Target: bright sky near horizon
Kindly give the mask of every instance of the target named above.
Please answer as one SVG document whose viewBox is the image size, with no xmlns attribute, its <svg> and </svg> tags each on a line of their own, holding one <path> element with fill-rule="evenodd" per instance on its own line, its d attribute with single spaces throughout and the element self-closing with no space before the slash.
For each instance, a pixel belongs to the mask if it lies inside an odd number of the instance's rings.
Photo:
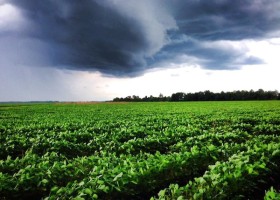
<svg viewBox="0 0 280 200">
<path fill-rule="evenodd" d="M 47 0 L 43 1 L 31 0 L 0 0 L 0 101 L 97 101 L 110 100 L 116 97 L 125 97 L 131 95 L 146 96 L 170 95 L 176 92 L 195 92 L 209 90 L 213 92 L 256 89 L 273 90 L 280 90 L 279 76 L 280 72 L 280 0 L 214 0 L 204 1 L 192 0 L 188 1 L 182 0 L 105 0 L 101 1 L 95 0 L 76 1 L 64 0 L 59 1 Z"/>
</svg>

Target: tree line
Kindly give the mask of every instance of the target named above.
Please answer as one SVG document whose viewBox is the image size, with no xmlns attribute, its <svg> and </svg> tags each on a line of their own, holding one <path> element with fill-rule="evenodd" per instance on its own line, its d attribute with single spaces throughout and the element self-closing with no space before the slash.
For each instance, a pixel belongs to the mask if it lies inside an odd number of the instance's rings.
<svg viewBox="0 0 280 200">
<path fill-rule="evenodd" d="M 251 90 L 249 91 L 243 90 L 239 90 L 231 92 L 225 92 L 215 93 L 208 90 L 202 92 L 188 93 L 180 92 L 174 93 L 170 96 L 164 96 L 161 94 L 157 97 L 152 96 L 152 95 L 141 98 L 138 96 L 134 95 L 125 97 L 125 98 L 120 97 L 122 98 L 117 97 L 112 100 L 115 102 L 148 102 L 167 101 L 171 101 L 175 102 L 180 101 L 225 101 L 248 100 L 280 100 L 280 95 L 278 91 L 277 90 L 273 91 L 265 91 L 262 89 L 260 89 L 256 91 Z"/>
</svg>

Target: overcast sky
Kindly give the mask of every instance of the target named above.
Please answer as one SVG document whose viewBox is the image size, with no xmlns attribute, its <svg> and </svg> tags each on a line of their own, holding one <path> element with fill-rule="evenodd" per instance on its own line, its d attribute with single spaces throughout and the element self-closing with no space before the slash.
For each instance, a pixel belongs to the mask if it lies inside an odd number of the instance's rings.
<svg viewBox="0 0 280 200">
<path fill-rule="evenodd" d="M 34 0 L 0 0 L 0 101 L 15 101 L 48 100 L 72 101 L 110 100 L 116 97 L 124 97 L 130 95 L 148 96 L 152 95 L 157 96 L 161 93 L 165 95 L 170 95 L 175 92 L 194 92 L 208 90 L 216 92 L 225 91 L 259 89 L 280 91 L 280 83 L 279 79 L 280 69 L 280 0 L 272 0 L 170 0 L 85 0 L 81 1 L 63 0 L 46 0 L 42 1 Z"/>
</svg>

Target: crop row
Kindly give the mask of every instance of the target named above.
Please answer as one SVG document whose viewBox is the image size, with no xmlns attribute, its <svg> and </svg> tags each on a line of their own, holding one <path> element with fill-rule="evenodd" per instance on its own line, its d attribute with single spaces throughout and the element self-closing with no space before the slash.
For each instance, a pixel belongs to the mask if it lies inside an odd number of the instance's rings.
<svg viewBox="0 0 280 200">
<path fill-rule="evenodd" d="M 263 103 L 255 102 L 241 102 L 213 103 L 197 103 L 119 104 L 69 105 L 44 104 L 38 105 L 14 105 L 0 106 L 0 199 L 149 199 L 150 197 L 162 199 L 227 199 L 231 196 L 242 199 L 277 196 L 279 188 L 277 181 L 280 177 L 279 149 L 280 139 L 280 108 L 278 102 Z"/>
<path fill-rule="evenodd" d="M 136 154 L 141 151 L 149 153 L 154 153 L 157 151 L 164 153 L 168 152 L 175 145 L 181 142 L 190 141 L 190 146 L 199 137 L 203 137 L 211 139 L 211 135 L 220 134 L 221 139 L 224 134 L 232 134 L 232 136 L 241 140 L 258 135 L 266 134 L 275 135 L 280 132 L 280 125 L 276 124 L 270 124 L 262 122 L 254 126 L 243 122 L 229 125 L 227 121 L 223 121 L 205 120 L 203 124 L 193 120 L 185 121 L 179 124 L 174 123 L 169 125 L 165 122 L 161 121 L 161 125 L 155 125 L 147 120 L 143 119 L 142 123 L 131 122 L 130 124 L 120 121 L 117 123 L 112 122 L 106 123 L 85 124 L 84 127 L 80 127 L 72 125 L 64 128 L 57 126 L 47 129 L 40 129 L 40 127 L 27 129 L 28 128 L 19 128 L 2 130 L 2 134 L 0 150 L 0 158 L 4 159 L 9 155 L 14 158 L 23 156 L 28 149 L 39 155 L 43 155 L 48 152 L 57 152 L 70 158 L 81 156 L 89 156 L 100 150 L 116 152 L 118 154 L 126 153 L 127 154 Z M 72 131 L 70 127 L 75 127 Z M 159 121 L 155 123 L 160 124 Z"/>
<path fill-rule="evenodd" d="M 172 182 L 183 183 L 195 177 L 200 175 L 212 164 L 218 161 L 224 161 L 232 155 L 245 151 L 254 146 L 256 143 L 272 141 L 279 142 L 280 138 L 271 136 L 264 136 L 259 138 L 254 138 L 244 143 L 235 143 L 234 145 L 227 143 L 217 146 L 210 144 L 200 147 L 194 145 L 189 151 L 185 151 L 185 148 L 178 152 L 170 154 L 141 154 L 137 156 L 130 156 L 124 155 L 119 157 L 114 154 L 105 154 L 97 156 L 81 157 L 71 160 L 59 161 L 56 153 L 47 154 L 41 157 L 31 153 L 27 153 L 23 158 L 13 160 L 9 158 L 1 163 L 1 176 L 0 183 L 2 191 L 5 197 L 12 193 L 14 198 L 19 197 L 25 197 L 32 198 L 46 196 L 50 190 L 50 199 L 62 198 L 67 199 L 73 197 L 93 197 L 93 195 L 108 199 L 110 198 L 125 197 L 136 198 L 150 195 Z"/>
<path fill-rule="evenodd" d="M 232 155 L 226 162 L 217 161 L 215 165 L 210 166 L 208 171 L 202 176 L 194 179 L 194 181 L 190 181 L 186 186 L 180 187 L 177 185 L 172 185 L 167 189 L 160 191 L 158 199 L 225 199 L 229 197 L 233 199 L 244 198 L 257 199 L 259 194 L 262 190 L 258 190 L 261 189 L 268 184 L 276 184 L 279 178 L 280 154 L 280 144 L 272 142 L 268 144 L 256 143 L 246 151 L 243 151 L 237 154 Z"/>
</svg>

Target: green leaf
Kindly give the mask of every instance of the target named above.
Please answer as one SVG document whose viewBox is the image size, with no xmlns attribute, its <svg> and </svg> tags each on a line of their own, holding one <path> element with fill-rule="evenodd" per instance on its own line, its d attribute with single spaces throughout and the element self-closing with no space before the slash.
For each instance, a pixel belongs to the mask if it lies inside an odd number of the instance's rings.
<svg viewBox="0 0 280 200">
<path fill-rule="evenodd" d="M 123 172 L 120 173 L 112 180 L 115 181 L 123 176 Z"/>
<path fill-rule="evenodd" d="M 72 199 L 74 200 L 86 200 L 82 197 L 76 197 L 74 198 Z"/>
<path fill-rule="evenodd" d="M 248 173 L 251 174 L 252 174 L 252 173 L 254 169 L 251 167 L 248 168 Z"/>
<path fill-rule="evenodd" d="M 47 179 L 44 179 L 40 182 L 45 185 L 49 182 Z"/>
<path fill-rule="evenodd" d="M 164 196 L 165 194 L 165 190 L 161 190 L 158 194 L 160 196 Z"/>
<path fill-rule="evenodd" d="M 87 188 L 86 187 L 83 191 L 85 194 L 92 195 L 92 193 L 93 193 L 91 189 Z"/>
<path fill-rule="evenodd" d="M 84 185 L 84 181 L 81 182 L 77 185 L 82 186 Z"/>
</svg>

